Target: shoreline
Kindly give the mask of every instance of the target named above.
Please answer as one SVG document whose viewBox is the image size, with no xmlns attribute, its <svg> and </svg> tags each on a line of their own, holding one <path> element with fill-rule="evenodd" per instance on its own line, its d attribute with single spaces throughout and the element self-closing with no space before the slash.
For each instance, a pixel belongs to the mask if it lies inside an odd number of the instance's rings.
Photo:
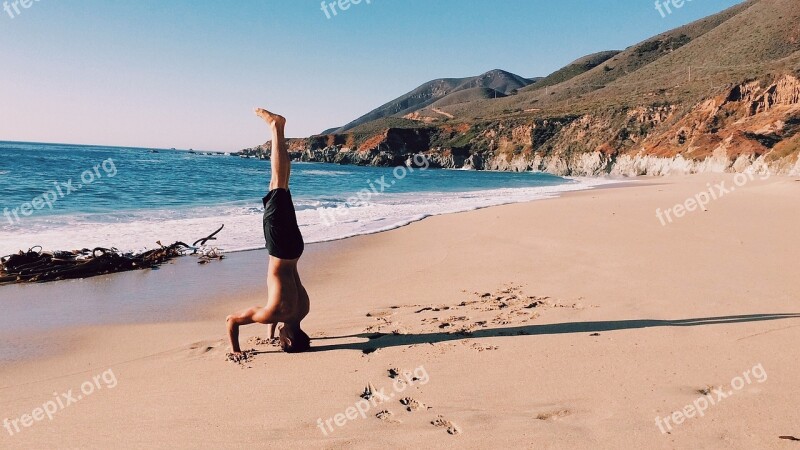
<svg viewBox="0 0 800 450">
<path fill-rule="evenodd" d="M 361 236 L 367 236 L 390 232 L 399 229 L 406 227 L 433 217 L 462 214 L 485 209 L 499 207 L 516 204 L 523 204 L 546 200 L 554 200 L 568 195 L 572 195 L 583 192 L 604 189 L 621 188 L 629 186 L 633 183 L 652 178 L 650 177 L 615 180 L 617 179 L 612 179 L 609 183 L 589 186 L 583 189 L 559 192 L 552 197 L 539 198 L 521 201 L 516 201 L 485 206 L 481 206 L 471 209 L 425 215 L 426 216 L 417 219 L 411 220 L 406 223 L 392 226 L 388 228 L 346 236 L 311 242 L 305 245 L 309 246 L 332 243 L 357 238 Z M 226 255 L 246 252 L 263 251 L 263 248 L 252 248 L 239 250 L 225 251 Z M 563 177 L 566 179 L 576 180 L 581 178 L 594 179 L 606 179 L 602 177 Z M 441 170 L 463 170 L 461 169 L 438 169 Z"/>
<path fill-rule="evenodd" d="M 207 269 L 212 270 L 218 265 L 229 263 L 240 255 L 249 257 L 251 261 L 256 254 L 266 260 L 266 248 L 254 248 L 241 250 L 225 251 L 226 258 L 222 261 L 213 261 L 201 267 L 197 267 L 191 262 L 197 262 L 189 255 L 177 258 L 155 269 L 138 270 L 101 275 L 96 277 L 62 280 L 43 283 L 22 283 L 0 286 L 0 292 L 16 290 L 10 294 L 18 299 L 31 294 L 25 291 L 46 290 L 57 291 L 61 288 L 80 286 L 84 283 L 115 284 L 115 277 L 129 277 L 142 278 L 149 275 L 158 276 L 160 271 L 171 266 L 179 265 L 179 276 L 191 275 L 194 271 L 188 270 L 183 266 L 194 267 L 196 271 Z M 456 216 L 482 210 L 518 204 L 526 204 L 548 200 L 555 200 L 568 196 L 604 189 L 614 189 L 635 186 L 637 182 L 646 180 L 628 180 L 593 186 L 578 190 L 561 192 L 558 196 L 534 199 L 520 202 L 514 202 L 475 208 L 469 210 L 430 215 L 393 228 L 316 242 L 306 244 L 306 252 L 303 258 L 312 257 L 316 253 L 324 251 L 325 247 L 347 241 L 355 240 L 361 237 L 378 235 L 405 228 L 435 217 L 450 216 Z M 9 329 L 12 324 L 0 321 L 0 329 Z M 135 287 L 126 280 L 121 280 L 127 289 Z M 245 265 L 240 261 L 234 261 L 239 266 Z M 38 298 L 42 298 L 41 293 Z"/>
<path fill-rule="evenodd" d="M 0 254 L 13 254 L 23 249 L 18 248 L 17 241 L 31 242 L 50 250 L 72 248 L 84 248 L 87 242 L 92 242 L 93 247 L 117 248 L 125 252 L 136 252 L 153 248 L 152 242 L 188 242 L 206 235 L 223 223 L 227 225 L 218 245 L 229 249 L 227 253 L 261 249 L 264 241 L 251 231 L 260 227 L 260 214 L 253 213 L 256 203 L 238 201 L 214 205 L 186 206 L 176 209 L 178 215 L 160 210 L 131 210 L 124 213 L 133 217 L 119 223 L 93 219 L 94 214 L 65 214 L 56 220 L 64 226 L 51 227 L 49 216 L 43 216 L 30 223 L 30 230 L 10 230 L 15 239 L 0 239 L 0 246 L 8 249 Z M 374 234 L 399 228 L 429 217 L 469 211 L 491 206 L 532 201 L 560 196 L 564 193 L 593 189 L 603 185 L 624 182 L 607 178 L 572 178 L 562 178 L 562 184 L 524 187 L 481 189 L 451 192 L 443 191 L 421 191 L 413 193 L 380 193 L 382 199 L 372 204 L 372 208 L 356 207 L 350 208 L 308 205 L 309 199 L 301 196 L 295 199 L 299 222 L 307 243 L 331 242 L 356 236 Z M 425 200 L 417 205 L 406 196 L 416 195 Z M 155 221 L 141 217 L 154 215 L 162 218 Z M 117 236 L 113 241 L 109 236 Z"/>
</svg>

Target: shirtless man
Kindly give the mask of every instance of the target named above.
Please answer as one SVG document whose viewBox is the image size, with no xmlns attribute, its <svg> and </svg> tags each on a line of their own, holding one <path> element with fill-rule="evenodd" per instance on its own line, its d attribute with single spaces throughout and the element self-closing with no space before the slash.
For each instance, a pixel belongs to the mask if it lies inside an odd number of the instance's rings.
<svg viewBox="0 0 800 450">
<path fill-rule="evenodd" d="M 262 109 L 254 109 L 255 114 L 264 119 L 271 128 L 272 133 L 271 164 L 271 179 L 268 193 L 263 199 L 265 211 L 263 221 L 266 244 L 269 253 L 267 305 L 263 307 L 255 306 L 227 317 L 227 329 L 233 353 L 240 354 L 239 333 L 239 326 L 257 323 L 269 325 L 270 338 L 274 337 L 275 326 L 279 323 L 283 323 L 279 333 L 280 346 L 285 352 L 293 353 L 307 351 L 310 346 L 310 337 L 300 329 L 300 323 L 309 313 L 309 297 L 301 282 L 298 272 L 297 263 L 303 252 L 304 242 L 298 226 L 294 207 L 289 189 L 290 161 L 284 136 L 285 118 Z"/>
</svg>

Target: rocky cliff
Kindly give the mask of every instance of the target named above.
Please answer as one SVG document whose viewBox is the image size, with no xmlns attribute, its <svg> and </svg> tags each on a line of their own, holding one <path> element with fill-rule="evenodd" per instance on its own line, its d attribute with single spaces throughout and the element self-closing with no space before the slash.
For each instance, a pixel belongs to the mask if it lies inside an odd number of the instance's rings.
<svg viewBox="0 0 800 450">
<path fill-rule="evenodd" d="M 414 154 L 426 154 L 433 167 L 512 171 L 541 171 L 559 175 L 590 176 L 609 174 L 626 176 L 751 170 L 800 176 L 800 134 L 800 80 L 792 73 L 734 84 L 715 95 L 695 104 L 660 102 L 643 106 L 611 107 L 582 114 L 544 117 L 520 114 L 484 121 L 419 126 L 415 128 L 389 128 L 373 133 L 347 133 L 290 140 L 291 154 L 296 160 L 347 164 L 385 166 L 405 164 Z M 246 150 L 248 154 L 268 155 L 269 144 Z"/>
</svg>

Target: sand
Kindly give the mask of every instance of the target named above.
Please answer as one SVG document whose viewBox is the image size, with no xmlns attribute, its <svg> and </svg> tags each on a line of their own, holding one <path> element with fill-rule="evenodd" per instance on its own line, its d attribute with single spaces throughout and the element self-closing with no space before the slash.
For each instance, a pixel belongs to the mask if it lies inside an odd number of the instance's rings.
<svg viewBox="0 0 800 450">
<path fill-rule="evenodd" d="M 223 318 L 230 311 L 262 302 L 264 252 L 242 254 L 202 267 L 185 261 L 155 272 L 0 291 L 3 300 L 16 305 L 42 295 L 40 289 L 57 289 L 63 298 L 38 307 L 39 315 L 22 315 L 16 307 L 2 322 L 23 324 L 0 332 L 4 347 L 17 349 L 0 366 L 0 418 L 16 419 L 21 432 L 0 427 L 0 447 L 5 448 L 703 448 L 793 448 L 800 435 L 797 348 L 800 341 L 800 280 L 795 269 L 798 241 L 800 182 L 787 177 L 751 181 L 700 209 L 663 226 L 656 215 L 719 182 L 735 183 L 731 174 L 635 180 L 624 187 L 573 193 L 560 198 L 431 218 L 394 231 L 315 246 L 301 264 L 301 273 L 312 299 L 312 310 L 304 326 L 312 337 L 312 353 L 285 355 L 266 338 L 266 326 L 243 328 L 242 347 L 254 350 L 245 361 L 227 362 Z M 140 290 L 147 290 L 147 309 L 131 310 Z M 177 287 L 188 273 L 193 274 L 190 299 Z M 92 317 L 92 308 L 102 309 L 103 320 L 78 322 L 75 317 Z M 71 404 L 46 417 L 56 399 Z M 157 301 L 152 287 L 163 287 L 163 301 Z M 110 321 L 116 307 L 130 314 Z M 172 297 L 180 297 L 179 306 L 167 307 Z M 37 316 L 49 326 L 37 330 Z M 65 327 L 51 326 L 63 315 Z"/>
</svg>

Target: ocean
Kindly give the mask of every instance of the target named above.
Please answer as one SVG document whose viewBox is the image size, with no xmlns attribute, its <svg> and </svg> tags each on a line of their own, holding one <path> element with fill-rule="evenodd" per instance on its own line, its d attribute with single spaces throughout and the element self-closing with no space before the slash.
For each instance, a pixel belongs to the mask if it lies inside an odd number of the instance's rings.
<svg viewBox="0 0 800 450">
<path fill-rule="evenodd" d="M 139 251 L 178 241 L 190 243 L 209 234 L 224 224 L 224 229 L 212 244 L 227 252 L 264 248 L 261 199 L 268 190 L 270 162 L 260 160 L 176 150 L 7 142 L 0 142 L 0 256 L 38 246 L 50 251 L 100 247 L 116 248 L 123 251 Z M 362 167 L 300 162 L 292 164 L 291 189 L 301 230 L 307 243 L 321 242 L 393 229 L 430 216 L 464 211 L 496 205 L 550 198 L 564 192 L 591 188 L 609 181 L 596 179 L 568 179 L 546 174 L 406 168 Z"/>
</svg>

